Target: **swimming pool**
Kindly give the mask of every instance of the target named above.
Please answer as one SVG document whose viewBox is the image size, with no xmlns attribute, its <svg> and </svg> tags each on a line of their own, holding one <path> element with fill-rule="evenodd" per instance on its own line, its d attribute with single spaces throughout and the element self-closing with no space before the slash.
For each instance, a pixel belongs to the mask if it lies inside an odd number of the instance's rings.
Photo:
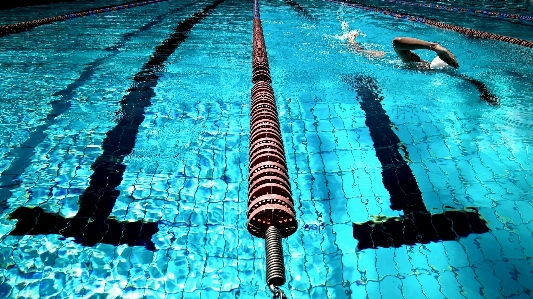
<svg viewBox="0 0 533 299">
<path fill-rule="evenodd" d="M 2 110 L 0 221 L 0 293 L 2 297 L 45 298 L 267 298 L 272 296 L 265 285 L 264 243 L 246 231 L 249 120 L 251 79 L 252 1 L 172 1 L 55 23 L 0 39 Z M 282 287 L 290 298 L 531 298 L 533 269 L 531 237 L 533 225 L 531 150 L 532 50 L 503 42 L 471 39 L 460 34 L 321 1 L 298 1 L 302 11 L 284 1 L 261 1 L 261 15 L 284 142 L 299 230 L 284 241 L 287 283 Z M 383 223 L 400 219 L 410 207 L 391 208 L 392 189 L 387 170 L 404 170 L 404 177 L 414 177 L 416 184 L 395 184 L 401 188 L 408 187 L 423 200 L 412 213 L 451 216 L 449 211 L 478 216 L 485 230 L 434 240 L 417 227 L 414 244 L 407 238 L 396 242 L 392 235 L 374 248 L 365 241 L 379 239 L 374 233 L 358 234 L 365 223 L 388 229 Z M 458 71 L 423 72 L 406 68 L 395 56 L 390 41 L 396 36 L 412 36 L 441 43 L 456 55 L 461 66 Z M 339 36 L 351 30 L 360 30 L 359 43 L 365 48 L 385 51 L 384 59 L 371 59 L 353 52 Z M 98 219 L 110 217 L 108 224 L 129 226 L 135 234 L 118 234 L 106 239 L 98 234 Z M 466 77 L 481 81 L 499 99 L 496 106 L 482 100 L 478 90 Z M 71 231 L 62 229 L 66 218 L 72 223 L 90 214 L 95 221 L 86 221 Z M 92 176 L 101 164 L 103 175 Z M 423 59 L 432 60 L 430 53 L 421 53 Z"/>
</svg>

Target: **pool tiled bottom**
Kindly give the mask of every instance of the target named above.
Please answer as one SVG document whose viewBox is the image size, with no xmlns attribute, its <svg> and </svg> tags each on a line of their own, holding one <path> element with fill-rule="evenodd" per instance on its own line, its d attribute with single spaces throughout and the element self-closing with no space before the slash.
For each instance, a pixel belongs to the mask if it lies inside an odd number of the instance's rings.
<svg viewBox="0 0 533 299">
<path fill-rule="evenodd" d="M 30 167 L 23 175 L 8 202 L 9 207 L 0 217 L 0 298 L 272 298 L 265 284 L 264 241 L 252 237 L 246 229 L 249 115 L 249 66 L 241 61 L 249 51 L 249 39 L 241 38 L 246 33 L 229 31 L 235 63 L 228 65 L 224 56 L 214 57 L 215 50 L 196 51 L 211 24 L 207 22 L 191 32 L 190 43 L 184 43 L 185 52 L 170 58 L 152 103 L 140 128 L 133 152 L 124 159 L 126 167 L 118 199 L 109 217 L 120 221 L 157 223 L 158 231 L 151 237 L 155 250 L 140 246 L 97 244 L 91 248 L 57 234 L 16 236 L 9 235 L 16 223 L 7 216 L 18 207 L 40 207 L 45 211 L 70 218 L 78 212 L 78 197 L 87 186 L 91 163 L 102 153 L 101 145 L 106 133 L 115 125 L 113 118 L 122 91 L 127 90 L 129 81 L 119 88 L 109 82 L 106 100 L 94 91 L 88 100 L 69 110 L 48 129 L 48 138 L 38 145 Z M 383 182 L 383 166 L 378 157 L 357 93 L 348 86 L 306 86 L 307 95 L 298 88 L 291 89 L 283 83 L 297 80 L 277 80 L 275 87 L 299 230 L 283 242 L 288 279 L 283 288 L 290 298 L 531 298 L 533 287 L 533 206 L 530 198 L 533 182 L 527 144 L 513 142 L 512 138 L 493 131 L 489 123 L 478 125 L 475 117 L 459 110 L 447 110 L 444 103 L 431 98 L 424 105 L 404 97 L 392 102 L 383 81 L 384 98 L 382 104 L 402 145 L 399 149 L 415 178 L 426 209 L 432 214 L 474 207 L 485 220 L 490 231 L 450 240 L 420 244 L 358 249 L 359 243 L 354 237 L 354 224 L 400 217 L 404 212 L 390 208 L 390 194 Z M 235 11 L 218 15 L 228 27 L 242 7 L 229 0 Z M 302 84 L 316 81 L 313 72 L 295 72 Z M 215 93 L 213 89 L 224 85 L 229 92 Z M 213 88 L 196 89 L 198 81 Z M 100 77 L 94 81 L 111 82 L 112 78 Z M 99 111 L 98 121 L 90 111 Z M 206 60 L 211 62 L 211 68 L 204 68 Z"/>
<path fill-rule="evenodd" d="M 505 194 L 493 192 L 502 187 L 497 178 L 486 184 L 481 181 L 472 182 L 480 172 L 490 170 L 490 165 L 461 156 L 452 157 L 443 153 L 463 150 L 455 143 L 439 140 L 446 148 L 432 144 L 438 135 L 428 134 L 423 146 L 409 130 L 416 126 L 398 126 L 397 131 L 403 140 L 414 140 L 405 144 L 427 208 L 435 214 L 448 207 L 478 206 L 479 212 L 489 223 L 490 232 L 470 235 L 456 240 L 390 248 L 357 250 L 357 242 L 353 237 L 353 224 L 381 216 L 396 217 L 402 213 L 390 209 L 387 191 L 383 186 L 381 172 L 362 113 L 351 104 L 289 101 L 279 107 L 284 130 L 285 145 L 300 229 L 284 242 L 288 280 L 285 288 L 291 298 L 479 298 L 530 298 L 531 278 L 533 274 L 532 251 L 529 238 L 533 229 L 533 206 L 526 199 L 509 192 Z M 236 298 L 269 298 L 269 293 L 265 288 L 264 244 L 260 239 L 252 238 L 245 228 L 247 155 L 246 112 L 241 105 L 199 103 L 181 107 L 182 122 L 190 122 L 202 128 L 191 142 L 182 171 L 170 172 L 162 166 L 147 172 L 135 166 L 135 155 L 128 163 L 139 172 L 130 172 L 125 178 L 130 191 L 124 190 L 112 215 L 120 219 L 158 221 L 159 230 L 153 237 L 155 252 L 140 246 L 98 244 L 93 247 L 86 247 L 58 235 L 4 236 L 0 245 L 0 293 L 2 297 L 49 298 Z M 412 116 L 408 121 L 424 123 L 424 132 L 434 127 L 431 119 L 421 120 Z M 229 126 L 240 128 L 238 132 L 221 135 L 220 130 Z M 15 224 L 3 217 L 3 229 L 7 230 Z M 210 111 L 207 118 L 198 118 L 198 111 Z M 164 144 L 164 134 L 151 142 Z M 168 122 L 160 119 L 153 113 L 149 120 Z M 392 118 L 400 118 L 401 111 Z"/>
</svg>

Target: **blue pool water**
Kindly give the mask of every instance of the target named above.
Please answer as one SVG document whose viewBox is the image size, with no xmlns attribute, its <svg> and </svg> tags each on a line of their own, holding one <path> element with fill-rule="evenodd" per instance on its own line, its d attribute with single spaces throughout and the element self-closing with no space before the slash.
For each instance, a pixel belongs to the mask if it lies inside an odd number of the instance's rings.
<svg viewBox="0 0 533 299">
<path fill-rule="evenodd" d="M 251 79 L 252 1 L 224 0 L 191 30 L 172 54 L 155 69 L 156 84 L 147 86 L 143 78 L 149 65 L 176 26 L 215 1 L 171 1 L 41 26 L 29 31 L 0 38 L 1 106 L 0 173 L 0 298 L 271 298 L 265 282 L 264 242 L 246 231 L 249 120 Z M 288 282 L 281 288 L 292 298 L 532 298 L 533 285 L 533 203 L 533 169 L 532 50 L 501 42 L 471 39 L 457 33 L 321 1 L 299 0 L 308 16 L 281 0 L 259 2 L 299 227 L 297 232 L 283 241 Z M 393 165 L 411 170 L 427 211 L 433 215 L 452 215 L 449 211 L 469 211 L 486 221 L 487 231 L 423 242 L 363 248 L 363 236 L 353 237 L 362 224 L 372 221 L 376 226 L 404 215 L 405 209 L 391 209 L 391 196 L 383 177 Z M 65 219 L 77 219 L 90 188 L 116 183 L 115 174 L 123 172 L 109 209 L 110 221 L 157 227 L 143 242 L 128 245 L 129 235 L 120 236 L 121 245 L 107 239 L 89 244 L 90 224 L 80 227 L 81 237 L 57 229 Z M 461 66 L 458 71 L 422 71 L 406 68 L 395 55 L 390 42 L 397 36 L 412 36 L 441 43 L 455 54 Z M 384 58 L 369 58 L 351 50 L 341 36 L 353 29 L 362 32 L 357 41 L 365 48 L 385 51 Z M 479 90 L 467 78 L 481 82 L 498 98 L 499 105 L 491 105 L 481 99 Z M 92 177 L 97 160 L 111 163 L 105 178 Z M 143 118 L 135 134 L 122 121 L 132 115 Z M 397 148 L 403 162 L 383 163 L 381 152 L 393 154 Z M 115 140 L 132 145 L 131 152 L 121 158 Z M 401 142 L 382 148 L 377 143 L 391 139 L 391 131 Z M 140 115 L 133 107 L 148 99 L 150 103 Z M 98 213 L 111 197 L 97 197 Z M 423 240 L 422 225 L 412 232 Z M 422 59 L 432 60 L 431 54 L 421 52 Z M 41 211 L 38 217 L 30 217 L 28 211 Z M 27 234 L 16 233 L 24 223 Z"/>
</svg>

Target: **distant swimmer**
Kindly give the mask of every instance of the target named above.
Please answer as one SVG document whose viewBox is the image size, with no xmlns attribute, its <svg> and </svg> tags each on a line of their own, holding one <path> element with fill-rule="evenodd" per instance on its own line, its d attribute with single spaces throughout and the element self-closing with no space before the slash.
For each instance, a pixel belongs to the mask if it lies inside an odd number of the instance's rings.
<svg viewBox="0 0 533 299">
<path fill-rule="evenodd" d="M 413 66 L 418 69 L 443 69 L 449 67 L 458 68 L 459 64 L 455 56 L 450 51 L 439 44 L 408 37 L 397 37 L 393 39 L 393 48 L 403 62 Z M 451 76 L 459 78 L 469 82 L 479 91 L 481 99 L 492 105 L 499 105 L 499 98 L 490 92 L 484 83 L 476 79 L 454 72 L 446 72 Z M 421 59 L 413 50 L 418 50 L 422 49 L 434 51 L 437 55 L 430 63 Z"/>
<path fill-rule="evenodd" d="M 431 42 L 409 37 L 395 37 L 392 42 L 394 50 L 402 61 L 412 68 L 420 70 L 435 70 L 440 69 L 459 68 L 459 64 L 453 53 L 438 43 Z M 358 53 L 362 54 L 371 59 L 384 57 L 385 52 L 376 50 L 372 50 L 364 48 L 355 40 L 361 33 L 358 31 L 351 31 L 340 36 L 341 39 L 346 39 L 349 48 Z M 445 72 L 451 76 L 459 78 L 469 82 L 479 91 L 481 99 L 492 105 L 499 105 L 499 98 L 490 92 L 484 83 L 476 79 L 454 72 Z M 438 55 L 430 62 L 422 60 L 413 50 L 428 50 L 433 51 Z M 346 28 L 344 24 L 341 24 L 344 30 Z"/>
</svg>

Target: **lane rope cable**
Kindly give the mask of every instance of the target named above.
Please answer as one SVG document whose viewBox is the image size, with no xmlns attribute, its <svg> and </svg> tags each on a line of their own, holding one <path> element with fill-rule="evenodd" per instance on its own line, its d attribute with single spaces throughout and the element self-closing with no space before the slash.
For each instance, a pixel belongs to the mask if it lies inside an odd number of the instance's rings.
<svg viewBox="0 0 533 299">
<path fill-rule="evenodd" d="M 464 13 L 505 19 L 524 21 L 529 22 L 533 22 L 533 16 L 526 15 L 512 14 L 507 13 L 503 12 L 484 10 L 480 9 L 464 8 L 460 8 L 447 5 L 442 5 L 431 3 L 416 2 L 400 0 L 378 0 L 385 3 L 396 3 L 401 5 L 412 6 L 416 6 L 425 8 L 429 8 L 438 10 L 442 10 L 450 12 Z"/>
<path fill-rule="evenodd" d="M 367 11 L 381 13 L 385 15 L 399 19 L 409 20 L 407 21 L 422 23 L 439 28 L 450 30 L 475 38 L 496 40 L 513 44 L 529 48 L 533 48 L 533 42 L 525 40 L 482 31 L 449 24 L 443 23 L 435 20 L 404 14 L 402 14 L 389 10 L 382 9 L 377 7 L 367 6 L 359 3 L 330 0 L 326 0 L 324 1 L 346 6 L 361 9 Z"/>
<path fill-rule="evenodd" d="M 52 17 L 36 20 L 29 21 L 6 25 L 0 26 L 0 37 L 4 36 L 23 32 L 28 31 L 39 26 L 53 23 L 70 19 L 103 13 L 121 10 L 136 7 L 157 3 L 169 1 L 170 0 L 149 0 L 147 1 L 142 1 L 130 2 L 119 5 L 113 6 L 109 6 L 88 10 Z"/>
</svg>

